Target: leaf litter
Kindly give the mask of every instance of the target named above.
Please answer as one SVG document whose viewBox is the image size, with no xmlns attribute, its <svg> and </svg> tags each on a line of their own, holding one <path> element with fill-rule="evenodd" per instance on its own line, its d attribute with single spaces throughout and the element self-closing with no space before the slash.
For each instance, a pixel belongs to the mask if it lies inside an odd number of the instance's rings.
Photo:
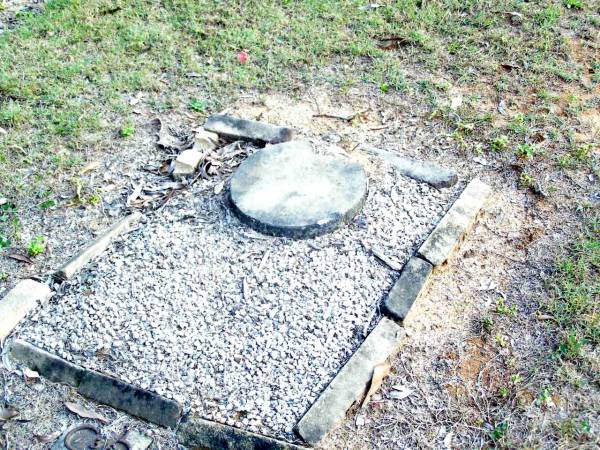
<svg viewBox="0 0 600 450">
<path fill-rule="evenodd" d="M 144 170 L 155 175 L 165 177 L 172 174 L 177 156 L 183 151 L 193 147 L 203 154 L 203 158 L 199 165 L 195 175 L 182 181 L 170 181 L 152 185 L 148 182 L 133 183 L 126 201 L 126 207 L 142 210 L 146 209 L 157 210 L 165 206 L 178 191 L 188 188 L 196 182 L 198 178 L 209 179 L 213 177 L 226 176 L 232 172 L 254 149 L 251 143 L 236 141 L 220 146 L 217 138 L 200 127 L 193 128 L 191 133 L 176 130 L 160 118 L 155 118 L 150 124 L 159 126 L 157 145 L 170 152 L 167 159 L 161 162 L 158 167 L 145 166 Z M 214 186 L 215 195 L 221 193 L 225 187 L 225 181 L 223 179 Z"/>
<path fill-rule="evenodd" d="M 29 257 L 25 255 L 18 253 L 10 253 L 5 256 L 20 262 L 32 265 L 34 264 L 34 261 Z"/>
<path fill-rule="evenodd" d="M 67 409 L 71 412 L 83 418 L 97 420 L 103 423 L 109 423 L 109 420 L 103 415 L 85 407 L 81 405 L 71 402 L 65 402 L 64 404 Z"/>
<path fill-rule="evenodd" d="M 380 388 L 383 381 L 386 376 L 389 375 L 391 368 L 390 364 L 388 362 L 384 362 L 375 366 L 371 380 L 369 389 L 362 402 L 360 407 L 364 408 L 369 402 L 374 393 Z"/>
<path fill-rule="evenodd" d="M 7 421 L 19 415 L 20 414 L 18 410 L 17 411 L 14 407 L 8 406 L 4 406 L 0 407 L 0 421 Z"/>
<path fill-rule="evenodd" d="M 163 123 L 162 119 L 156 117 L 151 123 L 159 125 L 159 130 L 157 134 L 158 138 L 157 145 L 171 151 L 180 152 L 193 146 L 193 141 L 190 135 L 180 132 L 169 126 Z"/>
<path fill-rule="evenodd" d="M 48 443 L 56 441 L 60 436 L 63 433 L 60 431 L 56 431 L 41 435 L 35 435 L 35 439 L 40 443 Z"/>
</svg>

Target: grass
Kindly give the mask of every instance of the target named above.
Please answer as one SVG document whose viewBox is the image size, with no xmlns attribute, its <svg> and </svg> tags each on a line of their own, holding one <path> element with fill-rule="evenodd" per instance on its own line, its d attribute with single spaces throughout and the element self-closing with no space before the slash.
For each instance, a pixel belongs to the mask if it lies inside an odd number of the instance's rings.
<svg viewBox="0 0 600 450">
<path fill-rule="evenodd" d="M 573 133 L 581 114 L 600 106 L 597 86 L 600 79 L 597 36 L 600 24 L 592 2 L 548 0 L 534 2 L 478 0 L 396 0 L 368 12 L 360 8 L 365 2 L 356 0 L 263 1 L 169 0 L 159 3 L 148 0 L 49 0 L 41 13 L 20 13 L 17 27 L 0 35 L 0 125 L 6 133 L 0 133 L 0 194 L 9 199 L 0 212 L 0 247 L 20 238 L 17 210 L 27 204 L 42 210 L 57 207 L 53 190 L 71 190 L 74 200 L 67 204 L 92 206 L 100 202 L 97 194 L 85 191 L 85 181 L 76 175 L 84 153 L 120 136 L 124 140 L 136 132 L 127 97 L 143 91 L 147 102 L 159 114 L 178 107 L 204 115 L 220 107 L 241 89 L 278 89 L 285 90 L 320 80 L 343 89 L 358 83 L 372 84 L 383 92 L 406 91 L 431 105 L 433 115 L 454 126 L 454 138 L 466 151 L 483 152 L 527 165 L 518 180 L 522 188 L 535 186 L 534 165 L 554 161 L 562 170 L 587 169 L 592 163 L 591 155 L 597 142 L 578 142 Z M 578 260 L 564 263 L 564 290 L 569 286 L 574 295 L 557 317 L 564 326 L 589 290 L 572 280 L 594 261 Z M 201 96 L 180 105 L 164 91 L 187 90 L 201 81 Z M 459 86 L 466 94 L 464 104 L 454 111 L 442 105 L 452 86 Z M 479 105 L 486 96 L 505 99 L 507 112 L 499 112 L 495 104 L 483 110 Z M 577 332 L 597 341 L 593 331 L 579 327 Z M 243 65 L 238 59 L 238 52 L 245 51 L 249 58 Z M 62 186 L 57 180 L 66 173 Z"/>
<path fill-rule="evenodd" d="M 481 321 L 482 338 L 491 346 L 490 355 L 494 354 L 498 364 L 489 370 L 493 377 L 481 372 L 478 378 L 478 394 L 465 401 L 465 415 L 474 402 L 487 405 L 486 413 L 478 410 L 484 417 L 475 416 L 474 426 L 479 421 L 486 424 L 488 443 L 499 448 L 593 448 L 598 435 L 595 402 L 597 404 L 600 332 L 600 217 L 594 212 L 584 209 L 582 229 L 555 264 L 554 271 L 547 281 L 545 287 L 546 296 L 541 298 L 537 306 L 538 313 L 527 312 L 527 298 L 522 306 L 507 303 L 503 296 L 497 299 L 491 316 L 484 316 Z M 528 326 L 539 326 L 541 338 L 533 348 L 522 347 L 537 333 L 527 332 L 524 323 Z M 551 429 L 540 430 L 540 423 L 547 421 Z M 537 317 L 531 323 L 530 316 Z"/>
<path fill-rule="evenodd" d="M 433 107 L 449 82 L 467 86 L 483 79 L 500 91 L 517 94 L 529 89 L 541 91 L 540 103 L 553 100 L 540 86 L 566 81 L 574 84 L 584 69 L 581 62 L 571 63 L 568 44 L 559 31 L 565 28 L 581 34 L 597 33 L 598 21 L 591 6 L 574 7 L 557 1 L 524 2 L 514 1 L 399 0 L 370 11 L 361 10 L 362 1 L 348 0 L 262 1 L 170 0 L 159 3 L 148 0 L 116 1 L 49 0 L 42 13 L 20 13 L 18 27 L 0 36 L 0 126 L 9 132 L 0 136 L 0 180 L 13 199 L 38 196 L 47 189 L 49 175 L 76 170 L 84 150 L 101 146 L 97 138 L 99 132 L 105 140 L 116 133 L 126 137 L 132 132 L 131 127 L 113 129 L 115 123 L 129 123 L 131 110 L 124 95 L 144 91 L 150 104 L 159 105 L 165 102 L 164 91 L 189 86 L 200 80 L 205 100 L 192 100 L 188 106 L 195 111 L 208 112 L 207 104 L 216 108 L 241 89 L 286 89 L 320 78 L 341 86 L 363 82 L 374 84 L 384 92 L 410 90 L 423 93 Z M 488 138 L 494 150 L 527 145 L 534 128 L 550 119 L 534 111 L 518 116 L 508 128 L 510 141 L 504 134 Z M 467 104 L 456 124 L 457 138 L 467 144 L 491 133 L 491 117 L 481 118 Z M 431 74 L 431 80 L 407 80 L 407 62 Z M 393 38 L 399 45 L 390 51 L 380 48 L 380 39 Z M 250 55 L 247 64 L 240 64 L 236 54 L 243 49 Z M 320 70 L 336 64 L 336 75 Z M 185 75 L 191 72 L 201 75 L 191 81 Z M 554 132 L 559 136 L 565 127 L 557 126 Z M 181 106 L 167 102 L 165 109 Z"/>
<path fill-rule="evenodd" d="M 553 380 L 557 388 L 580 397 L 586 386 L 594 392 L 598 385 L 598 369 L 600 362 L 598 355 L 598 346 L 600 342 L 600 312 L 599 308 L 600 292 L 600 227 L 597 215 L 585 229 L 582 234 L 571 247 L 568 254 L 558 262 L 557 269 L 549 284 L 550 299 L 541 305 L 553 318 L 550 328 L 557 344 L 552 354 L 545 380 Z M 583 398 L 570 402 L 567 412 L 569 417 L 555 417 L 551 424 L 557 432 L 558 444 L 561 448 L 575 448 L 587 443 L 592 444 L 597 437 L 598 430 L 593 430 L 591 424 L 594 399 Z M 545 388 L 542 406 L 555 407 L 547 388 Z"/>
<path fill-rule="evenodd" d="M 37 236 L 32 239 L 27 248 L 27 251 L 30 256 L 33 257 L 37 256 L 45 252 L 46 248 L 46 238 L 43 236 Z"/>
<path fill-rule="evenodd" d="M 224 107 L 244 90 L 278 90 L 301 95 L 306 85 L 325 84 L 342 94 L 352 86 L 368 86 L 386 94 L 402 93 L 430 106 L 432 119 L 446 122 L 467 159 L 479 153 L 519 169 L 515 180 L 523 190 L 537 187 L 537 167 L 600 174 L 593 157 L 599 139 L 586 131 L 581 118 L 599 107 L 600 60 L 597 38 L 600 28 L 596 2 L 588 0 L 386 0 L 378 8 L 364 11 L 365 0 L 267 0 L 263 1 L 173 0 L 48 0 L 43 11 L 20 13 L 16 27 L 0 35 L 0 201 L 0 246 L 0 250 L 22 239 L 19 211 L 30 206 L 37 214 L 67 206 L 97 207 L 101 197 L 78 172 L 86 154 L 126 143 L 136 130 L 130 98 L 143 92 L 143 102 L 158 115 L 181 109 L 201 117 Z M 559 265 L 551 283 L 551 295 L 541 308 L 552 318 L 551 330 L 557 337 L 552 364 L 578 382 L 577 365 L 598 342 L 598 279 L 599 243 L 597 223 L 588 228 Z M 508 331 L 498 329 L 508 321 L 520 321 L 525 309 L 499 299 L 494 314 L 482 320 L 482 329 L 505 355 L 513 346 Z M 513 430 L 506 414 L 488 419 L 487 437 L 493 445 L 509 447 Z M 558 434 L 580 440 L 589 435 L 589 424 L 584 414 L 554 423 Z M 504 403 L 517 402 L 522 392 L 520 375 L 513 373 L 493 396 Z M 549 405 L 552 390 L 539 384 L 541 404 Z M 43 238 L 31 243 L 30 254 L 44 252 Z M 460 106 L 450 107 L 455 89 L 465 97 Z M 240 51 L 248 55 L 244 64 L 239 59 Z M 515 368 L 506 360 L 507 374 Z M 73 199 L 63 201 L 65 190 Z"/>
<path fill-rule="evenodd" d="M 600 343 L 600 225 L 599 221 L 593 221 L 582 236 L 572 247 L 569 255 L 560 261 L 554 278 L 551 285 L 552 297 L 547 306 L 548 311 L 555 319 L 559 329 L 564 334 L 564 342 L 559 345 L 559 354 L 572 356 L 580 353 L 581 347 L 584 342 L 596 346 Z"/>
</svg>

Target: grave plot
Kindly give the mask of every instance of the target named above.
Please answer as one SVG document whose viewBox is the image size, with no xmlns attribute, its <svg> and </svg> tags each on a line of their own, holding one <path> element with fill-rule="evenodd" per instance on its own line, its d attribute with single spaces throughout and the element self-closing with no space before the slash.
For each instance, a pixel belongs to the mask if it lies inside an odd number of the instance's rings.
<svg viewBox="0 0 600 450">
<path fill-rule="evenodd" d="M 261 234 L 255 228 L 270 233 L 250 216 L 266 204 L 255 198 L 249 203 L 238 197 L 237 207 L 247 212 L 233 211 L 228 186 L 223 191 L 212 181 L 200 182 L 172 199 L 166 207 L 140 221 L 135 229 L 121 238 L 69 283 L 64 291 L 19 324 L 14 336 L 81 366 L 107 374 L 181 403 L 186 411 L 209 420 L 285 440 L 298 441 L 292 429 L 366 337 L 381 316 L 380 307 L 402 267 L 431 232 L 461 189 L 457 187 L 439 190 L 399 174 L 388 162 L 362 153 L 359 160 L 365 174 L 364 194 L 359 183 L 356 196 L 346 199 L 347 214 L 335 211 L 335 224 L 301 239 Z M 239 183 L 252 183 L 252 176 L 232 181 L 232 196 L 241 189 Z M 341 158 L 320 149 L 317 142 L 317 153 L 326 158 Z M 289 220 L 291 215 L 284 211 L 283 219 L 268 217 L 264 220 Z M 317 178 L 306 173 L 305 181 L 314 183 Z M 282 173 L 282 168 L 272 165 L 269 170 Z M 328 189 L 337 189 L 332 180 Z"/>
</svg>

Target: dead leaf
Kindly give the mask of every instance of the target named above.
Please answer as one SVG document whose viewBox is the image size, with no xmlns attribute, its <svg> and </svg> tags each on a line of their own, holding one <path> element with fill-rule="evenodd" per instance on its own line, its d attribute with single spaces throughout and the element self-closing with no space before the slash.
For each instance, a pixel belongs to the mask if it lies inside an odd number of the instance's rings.
<svg viewBox="0 0 600 450">
<path fill-rule="evenodd" d="M 33 265 L 34 261 L 29 257 L 25 255 L 17 253 L 11 253 L 6 255 L 7 257 L 24 263 Z"/>
<path fill-rule="evenodd" d="M 513 70 L 518 68 L 519 66 L 515 64 L 511 63 L 501 63 L 500 65 L 505 71 L 510 72 Z"/>
<path fill-rule="evenodd" d="M 371 397 L 380 387 L 384 379 L 390 372 L 391 367 L 389 363 L 385 362 L 375 366 L 372 377 L 369 389 L 361 405 L 362 408 L 367 405 Z"/>
<path fill-rule="evenodd" d="M 221 193 L 223 191 L 224 187 L 224 182 L 220 181 L 222 182 L 217 183 L 214 188 L 214 193 L 217 195 Z"/>
<path fill-rule="evenodd" d="M 463 102 L 463 96 L 459 93 L 457 94 L 451 98 L 450 108 L 454 110 L 458 109 L 462 104 Z"/>
<path fill-rule="evenodd" d="M 80 175 L 84 175 L 85 173 L 90 172 L 94 170 L 100 166 L 100 162 L 98 161 L 95 161 L 91 162 L 82 168 L 80 172 Z"/>
<path fill-rule="evenodd" d="M 0 127 L 0 134 L 6 135 L 7 133 L 7 132 L 4 128 Z"/>
<path fill-rule="evenodd" d="M 129 101 L 129 103 L 131 106 L 135 106 L 136 105 L 140 102 L 143 97 L 143 95 L 142 93 L 138 93 L 137 95 L 131 97 Z"/>
<path fill-rule="evenodd" d="M 165 175 L 167 176 L 171 174 L 174 170 L 175 166 L 175 161 L 174 159 L 172 160 L 166 160 L 162 162 L 158 170 L 161 175 Z"/>
<path fill-rule="evenodd" d="M 507 11 L 503 13 L 512 16 L 516 16 L 522 18 L 523 16 L 524 15 L 520 13 L 515 11 Z"/>
<path fill-rule="evenodd" d="M 135 186 L 134 184 L 134 187 L 133 191 L 128 197 L 126 203 L 126 204 L 129 208 L 135 200 L 137 200 L 141 193 L 143 188 L 143 182 Z"/>
<path fill-rule="evenodd" d="M 184 183 L 178 182 L 169 181 L 157 186 L 143 187 L 143 191 L 147 193 L 154 193 L 159 192 L 163 193 L 169 190 L 176 190 L 184 188 L 186 186 Z"/>
<path fill-rule="evenodd" d="M 58 439 L 62 432 L 60 431 L 56 431 L 43 435 L 35 435 L 35 439 L 39 442 L 42 443 L 48 443 L 56 441 Z"/>
<path fill-rule="evenodd" d="M 108 423 L 110 421 L 106 417 L 100 414 L 86 408 L 80 405 L 70 402 L 65 402 L 64 404 L 67 409 L 71 412 L 83 418 L 93 419 L 104 423 Z"/>
<path fill-rule="evenodd" d="M 490 280 L 482 280 L 480 286 L 476 289 L 479 291 L 491 291 L 495 290 L 499 287 L 498 286 L 494 281 Z"/>
<path fill-rule="evenodd" d="M 162 123 L 161 119 L 154 119 L 158 121 L 159 128 L 159 132 L 157 133 L 158 139 L 157 143 L 159 146 L 179 152 L 186 149 L 191 147 L 191 143 L 189 139 L 184 139 L 174 135 L 169 128 L 169 127 Z"/>
<path fill-rule="evenodd" d="M 410 41 L 403 37 L 393 36 L 389 37 L 380 39 L 378 43 L 378 47 L 383 50 L 387 50 L 398 49 L 398 48 L 410 45 Z"/>
<path fill-rule="evenodd" d="M 538 320 L 556 320 L 553 316 L 539 313 L 540 314 L 536 314 L 537 321 Z"/>
<path fill-rule="evenodd" d="M 381 7 L 384 6 L 376 3 L 369 3 L 369 4 L 359 7 L 360 10 L 367 11 L 376 9 Z"/>
<path fill-rule="evenodd" d="M 412 390 L 404 386 L 397 385 L 392 387 L 393 390 L 387 395 L 391 399 L 398 400 L 402 400 L 408 397 L 413 394 Z"/>
<path fill-rule="evenodd" d="M 8 406 L 4 407 L 0 407 L 0 421 L 6 421 L 11 419 L 19 415 L 19 413 L 15 408 Z"/>
</svg>

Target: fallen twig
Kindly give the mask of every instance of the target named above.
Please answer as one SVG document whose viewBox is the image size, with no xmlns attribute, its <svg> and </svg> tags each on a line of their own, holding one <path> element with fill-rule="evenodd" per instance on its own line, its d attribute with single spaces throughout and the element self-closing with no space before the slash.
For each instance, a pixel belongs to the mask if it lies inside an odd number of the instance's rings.
<svg viewBox="0 0 600 450">
<path fill-rule="evenodd" d="M 313 117 L 317 117 L 328 118 L 343 120 L 348 122 L 361 115 L 368 111 L 368 109 L 367 109 L 348 115 L 339 115 L 335 114 L 323 113 L 314 114 Z"/>
</svg>

